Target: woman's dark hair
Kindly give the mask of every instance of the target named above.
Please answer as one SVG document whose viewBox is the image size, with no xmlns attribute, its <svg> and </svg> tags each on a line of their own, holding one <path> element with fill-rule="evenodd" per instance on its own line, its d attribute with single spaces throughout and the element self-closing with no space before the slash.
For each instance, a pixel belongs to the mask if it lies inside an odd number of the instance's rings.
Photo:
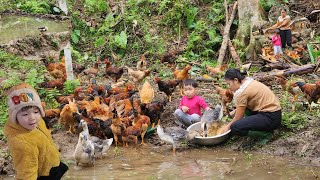
<svg viewBox="0 0 320 180">
<path fill-rule="evenodd" d="M 235 68 L 231 68 L 227 70 L 224 77 L 225 79 L 234 80 L 236 77 L 239 81 L 240 82 L 244 79 L 246 74 L 248 73 L 244 72 L 240 72 L 240 70 Z"/>
<path fill-rule="evenodd" d="M 183 86 L 189 86 L 189 85 L 193 87 L 193 88 L 197 88 L 198 86 L 197 82 L 195 80 L 191 79 L 187 79 L 183 81 Z"/>
<path fill-rule="evenodd" d="M 281 8 L 280 12 L 281 11 L 285 11 L 287 14 L 287 10 L 285 8 Z"/>
</svg>

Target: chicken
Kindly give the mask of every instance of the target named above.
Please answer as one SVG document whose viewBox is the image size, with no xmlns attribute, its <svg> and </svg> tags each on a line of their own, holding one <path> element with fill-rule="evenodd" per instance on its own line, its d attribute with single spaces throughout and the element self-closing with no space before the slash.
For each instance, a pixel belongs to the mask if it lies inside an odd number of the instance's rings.
<svg viewBox="0 0 320 180">
<path fill-rule="evenodd" d="M 64 75 L 66 75 L 65 59 L 66 58 L 62 57 L 61 62 L 57 63 L 52 63 L 48 62 L 46 58 L 41 59 L 44 63 L 50 75 L 52 75 L 54 78 L 59 79 L 64 77 Z"/>
<path fill-rule="evenodd" d="M 78 142 L 74 153 L 74 158 L 76 162 L 77 167 L 79 164 L 80 163 L 84 165 L 88 165 L 86 164 L 93 165 L 94 163 L 94 146 L 93 142 L 89 139 L 88 135 L 84 133 L 80 133 L 79 136 Z"/>
<path fill-rule="evenodd" d="M 61 111 L 60 115 L 59 124 L 62 124 L 64 127 L 69 126 L 69 130 L 68 132 L 73 134 L 75 131 L 75 126 L 74 128 L 75 120 L 73 116 L 73 113 L 78 111 L 76 103 L 73 100 L 72 102 L 69 98 L 69 103 L 65 105 Z"/>
<path fill-rule="evenodd" d="M 148 128 L 150 125 L 151 124 L 150 119 L 148 116 L 138 114 L 137 112 L 135 115 L 135 117 L 136 117 L 134 121 L 133 122 L 133 126 L 139 127 L 141 130 L 141 137 L 142 141 L 141 144 L 144 144 L 144 139 L 145 133 L 146 133 Z"/>
<path fill-rule="evenodd" d="M 206 68 L 209 74 L 215 77 L 217 75 L 222 73 L 226 70 L 228 65 L 226 64 L 224 65 L 223 65 L 219 67 L 211 67 L 207 65 L 206 64 Z"/>
<path fill-rule="evenodd" d="M 94 77 L 96 76 L 99 70 L 99 66 L 100 62 L 98 61 L 96 62 L 95 62 L 94 66 L 90 68 L 83 71 L 85 75 L 90 75 Z"/>
<path fill-rule="evenodd" d="M 84 71 L 85 67 L 84 65 L 76 64 L 77 63 L 72 63 L 73 72 L 79 74 L 83 71 Z"/>
<path fill-rule="evenodd" d="M 166 62 L 170 63 L 174 63 L 175 58 L 176 60 L 177 55 L 183 54 L 181 53 L 184 51 L 178 50 L 170 50 L 168 51 L 162 56 L 161 61 L 162 63 Z"/>
<path fill-rule="evenodd" d="M 172 80 L 164 81 L 157 77 L 155 77 L 155 81 L 158 85 L 159 91 L 164 92 L 168 97 L 170 103 L 172 100 L 172 94 L 174 91 L 177 85 L 179 85 L 181 82 L 181 80 Z"/>
<path fill-rule="evenodd" d="M 145 77 L 148 76 L 149 76 L 150 72 L 151 71 L 147 69 L 147 70 L 140 71 L 140 70 L 135 71 L 132 69 L 126 66 L 126 67 L 128 70 L 128 74 L 130 79 L 132 79 L 135 85 L 136 89 L 140 89 L 138 88 L 140 85 L 140 84 Z"/>
<path fill-rule="evenodd" d="M 65 76 L 61 79 L 59 79 L 48 81 L 43 82 L 39 84 L 39 87 L 44 88 L 57 88 L 58 90 L 62 90 L 64 87 L 64 83 L 66 80 L 66 75 L 63 75 Z"/>
<path fill-rule="evenodd" d="M 60 109 L 46 109 L 44 110 L 45 112 L 45 117 L 43 117 L 43 119 L 45 122 L 47 129 L 51 129 L 53 126 L 57 121 L 57 119 L 60 115 Z"/>
<path fill-rule="evenodd" d="M 314 90 L 312 95 L 311 98 L 312 99 L 317 99 L 317 102 L 320 97 L 320 80 L 316 82 L 316 86 L 315 90 Z"/>
<path fill-rule="evenodd" d="M 213 125 L 216 122 L 222 119 L 223 115 L 223 110 L 222 106 L 218 104 L 215 108 L 214 110 L 210 109 L 205 110 L 204 114 L 202 116 L 200 121 L 201 123 L 201 128 L 204 133 L 204 137 L 207 137 L 208 135 L 208 129 L 210 129 Z"/>
<path fill-rule="evenodd" d="M 118 113 L 114 112 L 114 118 L 112 120 L 111 129 L 114 136 L 114 139 L 117 147 L 119 143 L 120 145 L 119 138 L 120 136 L 121 138 L 124 133 L 125 129 L 125 124 L 123 123 L 122 122 L 120 118 L 115 115 Z"/>
<path fill-rule="evenodd" d="M 295 109 L 294 101 L 295 102 L 297 102 L 299 93 L 301 93 L 301 91 L 299 87 L 296 83 L 291 81 L 287 81 L 284 77 L 278 76 L 280 77 L 276 77 L 276 81 L 281 85 L 283 91 L 287 91 L 292 95 L 293 95 L 292 111 L 296 110 Z"/>
<path fill-rule="evenodd" d="M 141 103 L 150 104 L 154 97 L 154 90 L 150 83 L 147 81 L 145 81 L 145 82 L 141 88 L 139 92 L 141 101 Z"/>
<path fill-rule="evenodd" d="M 173 152 L 174 156 L 176 153 L 176 149 L 182 141 L 192 141 L 198 134 L 189 133 L 188 131 L 182 128 L 178 127 L 169 127 L 164 130 L 163 129 L 160 125 L 157 125 L 157 133 L 160 139 L 166 143 L 171 144 L 172 144 L 173 148 Z"/>
<path fill-rule="evenodd" d="M 320 96 L 317 97 L 314 97 L 313 94 L 316 89 L 316 84 L 307 84 L 303 82 L 296 82 L 296 83 L 304 94 L 306 99 L 308 100 L 309 108 L 310 111 L 312 111 L 312 107 L 311 106 L 312 102 L 317 103 L 318 99 L 316 99 Z"/>
<path fill-rule="evenodd" d="M 228 103 L 232 102 L 233 96 L 233 92 L 229 89 L 224 89 L 216 85 L 214 85 L 215 90 L 216 92 L 219 96 L 219 100 L 221 101 L 223 108 L 224 113 L 228 114 L 229 112 L 228 113 L 228 109 L 227 107 Z"/>
<path fill-rule="evenodd" d="M 148 105 L 144 104 L 141 104 L 141 114 L 147 115 L 150 119 L 152 124 L 152 128 L 154 128 L 155 121 L 156 122 L 157 122 L 159 126 L 160 122 L 160 117 L 162 112 L 164 112 L 164 106 L 166 105 L 167 101 L 168 100 L 163 100 L 165 101 L 160 101 L 152 102 L 152 103 Z"/>
<path fill-rule="evenodd" d="M 122 75 L 124 72 L 124 68 L 120 68 L 114 67 L 112 66 L 110 61 L 107 58 L 104 62 L 106 65 L 105 75 L 106 75 L 113 78 L 114 82 L 116 83 L 118 79 L 120 79 Z"/>
<path fill-rule="evenodd" d="M 137 70 L 142 70 L 140 71 L 147 69 L 147 67 L 146 69 L 147 64 L 144 53 L 143 55 L 141 55 L 140 59 L 137 63 L 137 67 L 136 65 Z"/>
<path fill-rule="evenodd" d="M 81 97 L 82 89 L 83 91 L 82 87 L 78 87 L 74 89 L 74 93 L 72 95 L 66 96 L 55 96 L 56 101 L 61 104 L 66 103 L 64 104 L 68 103 L 68 98 L 70 99 L 74 99 L 78 101 L 80 101 L 84 99 L 86 97 L 82 96 Z"/>
<path fill-rule="evenodd" d="M 182 70 L 176 70 L 173 72 L 174 76 L 174 78 L 182 81 L 185 80 L 185 79 L 189 79 L 189 73 L 188 73 L 191 68 L 191 66 L 190 65 L 186 65 Z M 183 95 L 182 88 L 182 82 L 180 84 L 180 94 Z"/>
</svg>

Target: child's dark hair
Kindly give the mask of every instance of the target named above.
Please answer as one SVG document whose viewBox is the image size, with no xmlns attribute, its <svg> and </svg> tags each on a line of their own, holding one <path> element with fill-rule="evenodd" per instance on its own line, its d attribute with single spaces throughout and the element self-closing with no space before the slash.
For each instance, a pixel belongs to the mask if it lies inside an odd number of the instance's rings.
<svg viewBox="0 0 320 180">
<path fill-rule="evenodd" d="M 187 79 L 183 81 L 183 86 L 192 86 L 193 88 L 197 88 L 198 86 L 197 82 L 195 80 L 191 79 Z"/>
<path fill-rule="evenodd" d="M 230 80 L 234 80 L 236 77 L 239 81 L 240 82 L 244 79 L 246 74 L 247 74 L 246 72 L 242 72 L 238 69 L 234 68 L 231 68 L 227 70 L 225 74 L 224 78 Z"/>
</svg>

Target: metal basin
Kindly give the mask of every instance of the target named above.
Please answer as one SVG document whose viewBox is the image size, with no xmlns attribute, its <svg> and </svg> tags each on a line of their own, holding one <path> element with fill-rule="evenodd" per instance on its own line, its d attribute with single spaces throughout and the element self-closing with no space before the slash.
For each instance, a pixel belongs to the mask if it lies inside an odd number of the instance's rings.
<svg viewBox="0 0 320 180">
<path fill-rule="evenodd" d="M 201 137 L 199 136 L 195 137 L 194 142 L 195 143 L 199 145 L 206 146 L 212 146 L 223 142 L 229 137 L 231 130 L 228 131 L 222 134 L 214 136 L 208 137 Z M 196 131 L 200 132 L 201 130 L 201 122 L 198 122 L 191 125 L 187 128 L 187 131 Z"/>
</svg>

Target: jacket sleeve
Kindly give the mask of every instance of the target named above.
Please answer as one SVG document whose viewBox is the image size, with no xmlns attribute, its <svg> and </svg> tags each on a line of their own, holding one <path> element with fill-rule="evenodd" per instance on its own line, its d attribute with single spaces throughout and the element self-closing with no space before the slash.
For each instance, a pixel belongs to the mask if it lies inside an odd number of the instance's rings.
<svg viewBox="0 0 320 180">
<path fill-rule="evenodd" d="M 199 98 L 198 102 L 201 108 L 205 109 L 209 106 L 207 104 L 203 98 L 199 97 Z"/>
<path fill-rule="evenodd" d="M 33 179 L 37 179 L 38 173 L 38 153 L 36 147 L 31 147 L 28 143 L 24 142 L 20 139 L 16 138 L 17 139 L 12 139 L 12 140 L 9 144 L 10 149 L 13 160 L 14 167 L 16 171 L 17 175 L 16 176 L 17 179 L 28 179 L 32 180 Z"/>
<path fill-rule="evenodd" d="M 183 97 L 182 97 L 179 104 L 178 109 L 181 109 L 182 106 L 184 106 L 183 101 Z"/>
</svg>

